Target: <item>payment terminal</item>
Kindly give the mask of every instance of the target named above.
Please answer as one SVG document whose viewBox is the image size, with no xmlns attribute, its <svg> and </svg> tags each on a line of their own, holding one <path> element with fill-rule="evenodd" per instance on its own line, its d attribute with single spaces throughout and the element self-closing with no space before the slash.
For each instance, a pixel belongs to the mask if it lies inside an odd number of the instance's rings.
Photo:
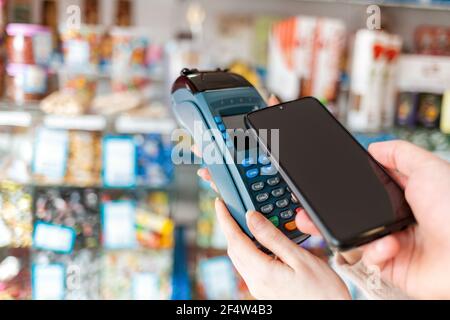
<svg viewBox="0 0 450 320">
<path fill-rule="evenodd" d="M 227 207 L 234 218 L 250 238 L 254 239 L 247 226 L 245 215 L 248 210 L 255 210 L 261 212 L 265 216 L 288 237 L 297 243 L 304 241 L 308 236 L 297 229 L 294 221 L 296 212 L 300 206 L 295 198 L 268 157 L 264 154 L 253 156 L 259 152 L 249 152 L 250 144 L 238 145 L 229 134 L 230 130 L 247 129 L 244 118 L 247 113 L 263 108 L 268 107 L 257 91 L 249 82 L 239 75 L 220 70 L 206 72 L 197 70 L 183 69 L 172 87 L 172 100 L 173 110 L 178 122 L 189 131 L 198 147 L 204 145 L 205 132 L 210 132 L 209 148 L 213 148 L 215 152 L 219 154 L 223 161 L 217 161 L 206 165 Z"/>
</svg>

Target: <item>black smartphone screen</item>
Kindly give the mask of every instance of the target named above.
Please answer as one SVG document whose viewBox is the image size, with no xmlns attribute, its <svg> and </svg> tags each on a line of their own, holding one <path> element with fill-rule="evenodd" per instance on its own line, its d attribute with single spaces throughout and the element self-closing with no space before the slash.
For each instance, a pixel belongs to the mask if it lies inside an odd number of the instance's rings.
<svg viewBox="0 0 450 320">
<path fill-rule="evenodd" d="M 278 155 L 271 154 L 288 183 L 300 194 L 303 204 L 318 227 L 332 238 L 334 242 L 343 246 L 356 245 L 355 241 L 359 241 L 363 238 L 405 219 L 413 220 L 412 213 L 404 197 L 404 192 L 395 181 L 344 128 L 319 101 L 313 98 L 305 98 L 298 100 L 251 113 L 246 117 L 252 129 L 279 129 L 279 142 L 259 137 L 269 152 L 273 149 L 273 143 L 278 143 Z"/>
</svg>

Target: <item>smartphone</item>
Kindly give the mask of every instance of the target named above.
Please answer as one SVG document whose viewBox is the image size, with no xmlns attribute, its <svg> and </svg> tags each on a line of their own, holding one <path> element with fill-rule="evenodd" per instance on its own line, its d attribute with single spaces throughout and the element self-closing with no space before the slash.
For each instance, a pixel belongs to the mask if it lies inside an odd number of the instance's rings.
<svg viewBox="0 0 450 320">
<path fill-rule="evenodd" d="M 356 247 L 405 228 L 416 221 L 404 196 L 404 191 L 394 179 L 352 136 L 316 98 L 307 97 L 298 100 L 285 103 L 246 114 L 246 123 L 258 140 L 260 147 L 271 155 L 273 163 L 287 183 L 292 192 L 306 210 L 309 216 L 331 247 L 343 251 Z M 262 129 L 266 129 L 269 134 L 261 134 Z"/>
</svg>

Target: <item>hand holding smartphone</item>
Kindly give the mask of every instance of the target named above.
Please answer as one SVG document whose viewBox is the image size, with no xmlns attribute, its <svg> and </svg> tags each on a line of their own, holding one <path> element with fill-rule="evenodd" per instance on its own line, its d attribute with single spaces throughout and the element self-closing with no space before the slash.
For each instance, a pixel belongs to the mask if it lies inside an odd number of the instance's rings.
<svg viewBox="0 0 450 320">
<path fill-rule="evenodd" d="M 269 136 L 258 135 L 259 144 L 271 154 L 274 163 L 294 194 L 306 210 L 308 214 L 330 246 L 342 250 L 351 249 L 402 229 L 415 222 L 412 212 L 404 196 L 403 190 L 389 174 L 352 136 L 317 99 L 309 97 L 249 113 L 246 117 L 247 125 L 258 133 L 260 129 L 278 130 L 280 140 L 273 142 Z M 270 152 L 277 149 L 276 153 Z"/>
</svg>

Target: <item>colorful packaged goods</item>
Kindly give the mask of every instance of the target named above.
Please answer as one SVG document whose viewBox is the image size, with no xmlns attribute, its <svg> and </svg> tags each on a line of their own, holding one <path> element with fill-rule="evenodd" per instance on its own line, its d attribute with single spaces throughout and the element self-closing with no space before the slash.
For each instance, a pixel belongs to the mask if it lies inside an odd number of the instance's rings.
<svg viewBox="0 0 450 320">
<path fill-rule="evenodd" d="M 78 186 L 96 186 L 100 184 L 101 160 L 101 137 L 96 133 L 84 131 L 71 131 L 69 134 L 69 150 L 67 166 L 67 170 L 65 178 L 65 182 L 69 185 Z"/>
<path fill-rule="evenodd" d="M 247 287 L 242 279 L 233 266 L 229 258 L 225 256 L 203 256 L 198 259 L 197 278 L 197 285 L 200 299 L 221 300 L 247 300 L 252 299 Z M 220 273 L 220 277 L 216 276 Z"/>
<path fill-rule="evenodd" d="M 21 185 L 13 182 L 3 181 L 0 184 L 0 247 L 21 248 L 26 248 L 31 246 L 32 238 L 32 197 L 30 191 Z"/>
<path fill-rule="evenodd" d="M 129 135 L 107 135 L 102 137 L 102 180 L 103 186 L 113 188 L 132 188 L 136 186 L 137 182 L 137 158 L 136 143 L 134 137 Z"/>
<path fill-rule="evenodd" d="M 87 68 L 80 69 L 74 69 L 66 68 L 59 71 L 59 87 L 62 92 L 75 96 L 82 101 L 84 107 L 87 109 L 96 95 L 97 86 L 97 82 L 98 78 L 96 73 L 93 68 Z"/>
<path fill-rule="evenodd" d="M 159 249 L 167 249 L 173 247 L 173 238 L 174 224 L 172 220 L 165 216 L 158 215 L 146 209 L 138 208 L 136 214 L 136 235 L 139 245 L 144 248 Z"/>
<path fill-rule="evenodd" d="M 415 35 L 415 45 L 416 53 L 430 55 L 450 55 L 450 28 L 445 26 L 421 26 L 416 28 Z"/>
<path fill-rule="evenodd" d="M 4 80 L 5 76 L 6 58 L 6 46 L 5 41 L 6 43 L 5 31 L 7 23 L 8 17 L 8 6 L 6 0 L 0 0 L 0 97 L 3 97 L 5 90 L 5 85 Z"/>
<path fill-rule="evenodd" d="M 333 19 L 302 16 L 297 16 L 275 24 L 270 35 L 269 46 L 268 71 L 268 84 L 269 90 L 280 96 L 284 100 L 292 100 L 302 96 L 314 96 L 326 103 L 333 112 L 338 113 L 335 106 L 338 90 L 338 84 L 340 77 L 340 66 L 345 44 L 346 29 L 342 21 Z"/>
<path fill-rule="evenodd" d="M 135 136 L 137 148 L 138 168 L 137 167 L 138 180 L 138 184 L 153 187 L 161 187 L 166 186 L 172 182 L 174 173 L 174 167 L 171 159 L 172 145 L 170 141 L 170 137 L 159 134 L 148 134 L 146 135 L 139 135 Z"/>
<path fill-rule="evenodd" d="M 96 300 L 100 298 L 100 282 L 101 262 L 100 255 L 94 250 L 82 249 L 84 250 L 78 250 L 69 255 L 59 255 L 52 252 L 44 251 L 34 252 L 32 258 L 32 283 L 33 299 L 38 300 Z"/>
<path fill-rule="evenodd" d="M 35 65 L 13 64 L 9 64 L 6 69 L 7 73 L 6 84 L 6 94 L 9 99 L 19 104 L 27 102 L 40 100 L 46 96 L 48 92 L 48 75 L 47 70 L 39 66 Z"/>
<path fill-rule="evenodd" d="M 418 94 L 413 92 L 403 92 L 399 94 L 398 99 L 396 119 L 396 123 L 398 126 L 402 126 L 415 127 L 417 118 Z"/>
<path fill-rule="evenodd" d="M 40 109 L 47 114 L 51 114 L 71 116 L 80 115 L 85 113 L 87 108 L 85 100 L 82 96 L 78 96 L 68 93 L 56 91 L 44 98 L 39 104 Z"/>
<path fill-rule="evenodd" d="M 197 221 L 196 240 L 198 246 L 203 248 L 226 249 L 226 239 L 218 224 L 215 212 L 214 204 L 214 200 L 217 196 L 213 190 L 208 185 L 206 186 L 201 185 L 199 197 L 199 203 L 200 215 Z"/>
<path fill-rule="evenodd" d="M 140 250 L 142 251 L 116 252 L 108 252 L 103 255 L 102 260 L 101 287 L 101 295 L 103 299 L 108 299 L 121 300 L 125 299 L 140 300 L 148 300 L 152 299 L 159 300 L 169 299 L 171 296 L 171 277 L 173 258 L 173 254 L 172 250 Z"/>
<path fill-rule="evenodd" d="M 69 139 L 69 132 L 64 130 L 55 130 L 41 127 L 35 130 L 35 138 L 34 138 L 32 167 L 33 179 L 36 183 L 47 184 L 60 184 L 64 182 L 64 178 L 66 174 Z"/>
<path fill-rule="evenodd" d="M 113 47 L 112 63 L 114 70 L 120 71 L 127 70 L 131 68 L 145 68 L 148 63 L 148 49 L 150 44 L 148 34 L 144 29 L 116 27 L 111 30 L 111 32 Z"/>
<path fill-rule="evenodd" d="M 148 70 L 143 68 L 135 68 L 137 69 L 130 70 L 125 73 L 120 74 L 116 72 L 113 72 L 111 78 L 111 85 L 113 92 L 119 92 L 140 90 L 145 88 L 150 82 L 149 77 Z"/>
<path fill-rule="evenodd" d="M 46 234 L 61 234 L 65 236 L 64 241 L 68 241 L 62 229 L 70 228 L 74 234 L 73 244 L 69 244 L 65 253 L 70 254 L 73 250 L 85 248 L 98 248 L 100 241 L 100 215 L 99 192 L 93 189 L 65 188 L 38 188 L 36 191 L 35 204 L 35 229 L 33 242 L 35 247 L 39 242 L 39 250 L 59 252 L 61 250 L 55 250 L 57 244 L 59 249 L 61 244 L 51 243 L 51 238 L 46 238 Z M 37 225 L 44 223 L 47 227 L 40 233 L 36 232 Z"/>
<path fill-rule="evenodd" d="M 441 114 L 441 120 L 440 127 L 442 132 L 446 134 L 450 134 L 450 89 L 445 92 L 443 99 Z"/>
<path fill-rule="evenodd" d="M 348 124 L 350 128 L 355 131 L 366 132 L 377 131 L 389 128 L 394 125 L 397 93 L 396 74 L 399 52 L 400 54 L 402 41 L 400 37 L 383 32 L 368 30 L 360 30 L 356 33 L 353 51 L 353 57 L 351 73 L 350 96 L 350 107 L 348 117 Z"/>
<path fill-rule="evenodd" d="M 142 94 L 138 91 L 124 91 L 122 92 L 118 92 L 97 96 L 93 101 L 91 107 L 91 111 L 97 114 L 110 115 L 127 112 L 128 111 L 139 108 L 143 104 L 144 98 Z"/>
<path fill-rule="evenodd" d="M 99 64 L 100 51 L 101 41 L 105 31 L 101 26 L 83 25 L 79 28 L 71 28 L 65 27 L 61 29 L 62 48 L 64 57 L 64 62 L 66 66 L 72 69 L 79 69 L 83 70 L 87 67 L 98 66 Z"/>
<path fill-rule="evenodd" d="M 99 0 L 85 0 L 84 3 L 84 15 L 86 23 L 91 25 L 98 24 L 99 22 L 99 12 L 101 12 L 101 10 Z"/>
<path fill-rule="evenodd" d="M 152 192 L 140 198 L 137 208 L 136 217 L 136 235 L 138 243 L 142 247 L 156 249 L 160 248 L 165 249 L 172 248 L 174 239 L 174 223 L 169 216 L 170 211 L 169 196 L 167 192 L 161 191 Z"/>
<path fill-rule="evenodd" d="M 31 178 L 30 166 L 31 158 L 31 151 L 33 147 L 34 130 L 32 128 L 22 127 L 4 127 L 0 129 L 0 180 L 4 181 L 7 180 L 25 184 L 30 182 Z M 18 117 L 18 124 L 28 125 L 31 117 Z"/>
<path fill-rule="evenodd" d="M 112 87 L 114 91 L 121 91 L 137 89 L 141 88 L 149 82 L 148 66 L 149 54 L 149 40 L 148 35 L 144 29 L 117 27 L 111 30 L 113 52 L 112 53 Z"/>
<path fill-rule="evenodd" d="M 0 300 L 26 300 L 31 298 L 31 288 L 30 265 L 30 251 L 27 249 L 0 249 Z"/>
<path fill-rule="evenodd" d="M 107 33 L 106 33 L 102 36 L 100 44 L 99 57 L 100 71 L 106 73 L 106 74 L 110 72 L 112 60 L 113 50 L 113 45 L 112 38 L 109 32 Z"/>
<path fill-rule="evenodd" d="M 53 49 L 52 40 L 52 33 L 50 29 L 40 25 L 12 23 L 8 25 L 6 31 L 8 36 L 7 45 L 7 54 L 9 63 L 48 66 L 50 62 Z"/>
<path fill-rule="evenodd" d="M 427 93 L 420 93 L 418 100 L 418 117 L 417 119 L 418 123 L 427 128 L 438 128 L 439 126 L 440 114 L 442 102 L 442 95 L 433 94 Z"/>
</svg>

